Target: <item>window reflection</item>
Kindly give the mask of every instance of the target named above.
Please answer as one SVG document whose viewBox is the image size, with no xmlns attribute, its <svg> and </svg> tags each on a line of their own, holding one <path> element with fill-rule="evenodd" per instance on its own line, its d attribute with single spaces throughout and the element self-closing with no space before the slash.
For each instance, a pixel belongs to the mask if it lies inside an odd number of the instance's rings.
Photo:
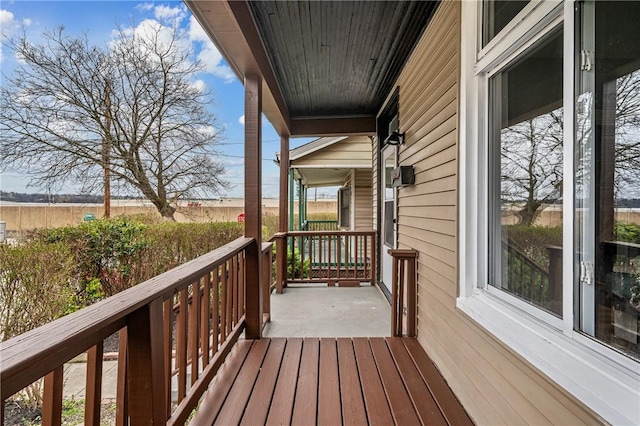
<svg viewBox="0 0 640 426">
<path fill-rule="evenodd" d="M 640 358 L 639 336 L 640 332 L 640 35 L 637 30 L 637 18 L 640 14 L 640 4 L 636 2 L 590 2 L 581 7 L 582 34 L 580 44 L 581 55 L 593 58 L 592 65 L 582 63 L 576 103 L 576 196 L 577 285 L 578 295 L 576 328 L 612 346 L 633 357 Z"/>
<path fill-rule="evenodd" d="M 557 30 L 490 80 L 492 115 L 491 124 L 493 225 L 490 242 L 494 260 L 489 283 L 557 316 L 562 316 L 562 212 L 563 152 L 562 64 L 562 31 Z"/>
</svg>

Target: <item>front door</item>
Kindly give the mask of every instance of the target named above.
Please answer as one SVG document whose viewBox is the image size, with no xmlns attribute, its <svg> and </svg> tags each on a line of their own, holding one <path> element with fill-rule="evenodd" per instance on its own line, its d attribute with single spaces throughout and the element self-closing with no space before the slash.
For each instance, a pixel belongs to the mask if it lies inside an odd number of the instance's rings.
<svg viewBox="0 0 640 426">
<path fill-rule="evenodd" d="M 388 249 L 396 249 L 396 189 L 393 188 L 391 178 L 393 169 L 397 167 L 397 158 L 395 146 L 388 145 L 382 149 L 382 184 L 381 235 L 382 248 L 381 259 L 381 277 L 384 285 L 391 293 L 392 269 L 392 258 L 388 253 Z"/>
</svg>

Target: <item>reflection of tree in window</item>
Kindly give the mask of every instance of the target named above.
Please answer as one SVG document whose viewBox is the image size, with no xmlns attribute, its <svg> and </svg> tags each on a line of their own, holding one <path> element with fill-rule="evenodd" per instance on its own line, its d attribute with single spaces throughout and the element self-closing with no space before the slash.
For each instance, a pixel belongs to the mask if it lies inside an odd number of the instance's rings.
<svg viewBox="0 0 640 426">
<path fill-rule="evenodd" d="M 562 173 L 563 129 L 562 122 L 563 118 L 562 107 L 550 112 L 524 121 L 501 130 L 501 191 L 502 203 L 513 206 L 516 210 L 521 223 L 527 225 L 533 224 L 539 209 L 544 203 L 554 203 L 560 199 L 562 192 Z"/>
</svg>

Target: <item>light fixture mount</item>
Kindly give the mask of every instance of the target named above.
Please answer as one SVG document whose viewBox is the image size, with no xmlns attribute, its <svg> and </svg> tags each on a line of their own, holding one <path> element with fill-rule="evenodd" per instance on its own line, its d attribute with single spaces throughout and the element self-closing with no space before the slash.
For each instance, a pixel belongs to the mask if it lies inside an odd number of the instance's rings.
<svg viewBox="0 0 640 426">
<path fill-rule="evenodd" d="M 385 146 L 386 145 L 393 145 L 395 146 L 404 144 L 405 137 L 405 133 L 401 133 L 397 130 L 391 133 L 384 141 Z"/>
</svg>

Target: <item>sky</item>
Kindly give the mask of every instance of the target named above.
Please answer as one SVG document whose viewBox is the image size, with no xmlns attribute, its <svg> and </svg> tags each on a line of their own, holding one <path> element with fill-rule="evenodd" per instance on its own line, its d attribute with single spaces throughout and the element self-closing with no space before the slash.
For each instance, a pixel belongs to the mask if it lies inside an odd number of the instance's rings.
<svg viewBox="0 0 640 426">
<path fill-rule="evenodd" d="M 0 25 L 3 37 L 12 35 L 24 27 L 30 40 L 35 43 L 44 31 L 54 29 L 62 25 L 70 36 L 86 33 L 91 41 L 97 44 L 109 43 L 113 32 L 118 26 L 137 27 L 158 21 L 175 20 L 188 34 L 195 53 L 204 64 L 206 72 L 200 74 L 196 77 L 203 81 L 214 96 L 216 104 L 210 107 L 223 127 L 223 139 L 217 149 L 227 171 L 224 177 L 232 185 L 231 189 L 220 195 L 226 197 L 243 197 L 244 155 L 244 93 L 242 85 L 184 4 L 179 1 L 150 2 L 117 0 L 105 1 L 50 1 L 0 0 Z M 268 121 L 263 116 L 263 198 L 278 198 L 279 169 L 273 160 L 280 147 L 280 138 Z M 3 171 L 0 181 L 0 189 L 4 191 L 21 192 L 46 192 L 43 188 L 29 186 L 29 177 L 15 170 Z M 17 60 L 3 48 L 0 54 L 0 67 L 3 74 L 10 74 Z M 311 140 L 307 138 L 292 138 L 290 142 L 291 149 Z M 73 187 L 60 189 L 60 193 L 75 192 Z"/>
</svg>

